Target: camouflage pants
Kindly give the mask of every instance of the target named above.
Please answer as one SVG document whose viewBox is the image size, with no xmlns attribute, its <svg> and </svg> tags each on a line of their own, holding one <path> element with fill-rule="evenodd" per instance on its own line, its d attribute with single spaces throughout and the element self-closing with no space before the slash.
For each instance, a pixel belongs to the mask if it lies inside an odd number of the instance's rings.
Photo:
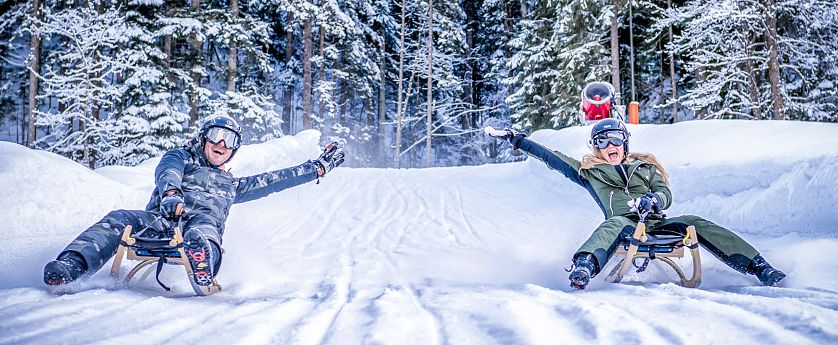
<svg viewBox="0 0 838 345">
<path fill-rule="evenodd" d="M 759 255 L 758 251 L 739 236 L 727 229 L 697 216 L 685 215 L 656 221 L 647 222 L 647 233 L 654 234 L 656 233 L 686 235 L 686 228 L 690 225 L 695 226 L 699 244 L 730 267 L 745 274 L 753 258 Z M 616 216 L 608 219 L 600 225 L 580 248 L 574 256 L 574 258 L 582 253 L 592 253 L 597 261 L 598 270 L 605 266 L 607 262 L 615 252 L 623 238 L 631 237 L 636 227 L 636 221 L 620 216 Z"/>
<path fill-rule="evenodd" d="M 62 252 L 72 251 L 80 254 L 86 262 L 88 267 L 88 274 L 92 274 L 100 269 L 115 254 L 126 226 L 131 225 L 133 234 L 145 229 L 163 232 L 174 226 L 172 222 L 162 218 L 159 214 L 151 212 L 138 210 L 116 210 L 111 212 L 101 220 L 84 231 L 65 248 Z M 200 215 L 196 215 L 187 220 L 183 226 L 184 237 L 188 238 L 187 233 L 194 231 L 199 231 L 219 249 L 221 242 L 221 234 L 210 218 Z"/>
</svg>

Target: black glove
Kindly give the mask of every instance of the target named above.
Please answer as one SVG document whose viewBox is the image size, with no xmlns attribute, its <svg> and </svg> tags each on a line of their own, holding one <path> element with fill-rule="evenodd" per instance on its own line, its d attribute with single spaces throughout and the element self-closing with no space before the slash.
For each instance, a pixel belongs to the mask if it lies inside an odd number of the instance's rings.
<svg viewBox="0 0 838 345">
<path fill-rule="evenodd" d="M 163 196 L 160 202 L 160 212 L 164 218 L 171 219 L 181 215 L 177 211 L 178 209 L 178 205 L 182 205 L 184 202 L 181 192 L 176 189 L 171 189 L 164 192 Z"/>
<path fill-rule="evenodd" d="M 485 131 L 488 135 L 506 140 L 512 145 L 513 149 L 517 150 L 520 146 L 522 139 L 526 137 L 526 134 L 520 133 L 514 130 L 509 128 L 505 128 L 502 130 L 496 130 L 490 127 L 486 127 Z"/>
<path fill-rule="evenodd" d="M 318 177 L 322 177 L 331 170 L 344 162 L 344 153 L 336 141 L 325 146 L 323 153 L 313 162 L 317 167 L 317 173 Z"/>
<path fill-rule="evenodd" d="M 639 197 L 629 201 L 628 204 L 631 208 L 631 212 L 632 211 L 638 212 L 638 208 L 640 213 L 648 213 L 652 212 L 659 213 L 660 211 L 659 205 L 661 204 L 661 200 L 659 196 L 655 193 L 649 192 Z"/>
</svg>

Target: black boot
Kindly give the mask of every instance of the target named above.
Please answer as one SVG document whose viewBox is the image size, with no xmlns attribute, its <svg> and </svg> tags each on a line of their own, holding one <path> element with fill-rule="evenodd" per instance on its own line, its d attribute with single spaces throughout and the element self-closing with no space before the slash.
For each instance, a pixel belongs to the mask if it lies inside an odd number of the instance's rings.
<svg viewBox="0 0 838 345">
<path fill-rule="evenodd" d="M 584 253 L 577 256 L 573 264 L 573 267 L 569 276 L 571 283 L 571 287 L 581 290 L 585 289 L 590 280 L 594 276 L 596 265 L 593 255 L 589 253 Z"/>
<path fill-rule="evenodd" d="M 780 280 L 782 280 L 786 275 L 782 272 L 774 268 L 768 263 L 766 262 L 764 258 L 759 255 L 757 255 L 752 261 L 747 271 L 747 273 L 755 275 L 765 286 L 776 286 Z"/>
<path fill-rule="evenodd" d="M 87 266 L 85 260 L 76 252 L 67 251 L 60 254 L 57 260 L 53 260 L 46 265 L 44 269 L 44 282 L 49 285 L 63 285 L 78 279 L 80 277 L 87 271 Z"/>
<path fill-rule="evenodd" d="M 198 231 L 189 231 L 185 236 L 184 248 L 191 266 L 193 273 L 193 281 L 198 285 L 203 286 L 207 286 L 211 285 L 214 278 L 217 275 L 221 260 L 221 252 L 217 246 Z"/>
</svg>

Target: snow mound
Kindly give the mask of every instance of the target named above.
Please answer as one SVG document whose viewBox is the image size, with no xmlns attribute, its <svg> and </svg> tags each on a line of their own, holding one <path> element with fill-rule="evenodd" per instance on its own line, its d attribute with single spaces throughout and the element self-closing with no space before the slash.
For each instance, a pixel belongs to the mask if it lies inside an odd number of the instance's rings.
<svg viewBox="0 0 838 345">
<path fill-rule="evenodd" d="M 42 267 L 79 233 L 114 208 L 143 209 L 151 191 L 157 157 L 136 167 L 108 167 L 92 171 L 55 155 L 0 142 L 0 174 L 5 225 L 0 233 L 0 343 L 165 343 L 176 337 L 181 342 L 329 344 L 366 343 L 548 344 L 578 342 L 611 344 L 636 343 L 690 343 L 813 344 L 838 343 L 838 215 L 834 206 L 838 201 L 838 124 L 783 121 L 696 121 L 671 125 L 632 125 L 631 150 L 654 152 L 670 172 L 675 202 L 668 215 L 694 213 L 735 230 L 788 275 L 782 288 L 761 287 L 755 278 L 735 272 L 703 250 L 703 281 L 699 290 L 674 286 L 675 275 L 653 262 L 648 272 L 626 276 L 626 284 L 606 284 L 599 275 L 584 292 L 570 291 L 565 270 L 573 253 L 603 218 L 588 193 L 538 161 L 468 167 L 421 169 L 337 169 L 321 180 L 232 207 L 224 236 L 224 264 L 218 278 L 225 289 L 211 297 L 195 298 L 179 267 L 165 267 L 161 279 L 174 290 L 167 293 L 152 279 L 138 280 L 130 287 L 114 291 L 106 269 L 70 289 L 71 294 L 57 295 L 41 283 Z M 243 176 L 302 163 L 319 155 L 319 132 L 310 131 L 260 144 L 243 146 L 229 166 L 234 175 Z M 533 140 L 581 159 L 590 126 L 533 132 Z M 650 314 L 667 322 L 648 322 Z"/>
</svg>

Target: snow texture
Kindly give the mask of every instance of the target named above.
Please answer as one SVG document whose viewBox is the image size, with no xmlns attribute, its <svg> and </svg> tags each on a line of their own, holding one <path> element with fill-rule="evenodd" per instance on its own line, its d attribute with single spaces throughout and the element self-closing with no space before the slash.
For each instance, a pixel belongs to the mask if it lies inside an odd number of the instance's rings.
<svg viewBox="0 0 838 345">
<path fill-rule="evenodd" d="M 224 290 L 213 296 L 195 297 L 179 266 L 166 266 L 160 278 L 174 290 L 165 293 L 151 277 L 115 291 L 106 269 L 61 291 L 43 286 L 41 268 L 78 234 L 112 209 L 143 209 L 153 185 L 153 170 L 159 157 L 132 168 L 108 167 L 91 171 L 61 156 L 0 142 L 0 175 L 4 224 L 0 239 L 0 344 L 150 344 L 165 343 L 318 344 L 533 344 L 592 343 L 699 344 L 736 342 L 740 344 L 838 344 L 838 222 L 835 205 L 838 200 L 838 125 L 823 123 L 727 121 L 698 121 L 665 126 L 633 125 L 630 150 L 654 152 L 671 173 L 675 202 L 668 215 L 694 213 L 731 228 L 757 247 L 770 262 L 788 274 L 783 287 L 761 287 L 755 278 L 735 272 L 703 250 L 703 283 L 698 290 L 675 286 L 675 275 L 654 262 L 646 273 L 629 275 L 624 284 L 607 284 L 599 275 L 584 292 L 570 290 L 565 270 L 573 253 L 602 219 L 599 210 L 586 192 L 538 161 L 468 167 L 421 169 L 336 169 L 318 184 L 311 183 L 232 207 L 224 239 L 225 256 L 219 278 Z M 318 155 L 319 132 L 309 131 L 241 148 L 231 167 L 238 176 L 294 165 Z M 584 155 L 589 126 L 534 133 L 530 138 L 576 157 Z"/>
</svg>

